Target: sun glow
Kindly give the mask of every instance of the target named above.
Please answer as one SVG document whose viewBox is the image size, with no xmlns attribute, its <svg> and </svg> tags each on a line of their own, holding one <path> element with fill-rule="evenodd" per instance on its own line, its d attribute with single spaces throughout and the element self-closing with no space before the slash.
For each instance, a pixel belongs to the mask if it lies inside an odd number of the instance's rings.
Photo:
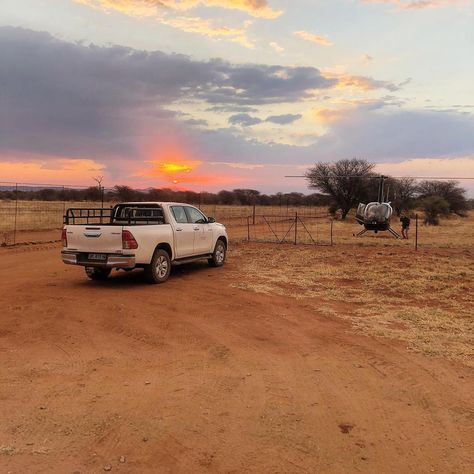
<svg viewBox="0 0 474 474">
<path fill-rule="evenodd" d="M 147 175 L 161 178 L 173 184 L 177 184 L 180 182 L 184 182 L 188 181 L 193 173 L 202 163 L 201 161 L 173 157 L 175 158 L 166 158 L 155 160 L 148 162 L 152 167 L 152 169 L 146 172 Z"/>
<path fill-rule="evenodd" d="M 189 173 L 193 168 L 198 166 L 201 163 L 196 161 L 194 162 L 185 162 L 181 163 L 173 162 L 162 162 L 157 166 L 161 169 L 164 174 L 172 174 L 184 172 Z"/>
</svg>

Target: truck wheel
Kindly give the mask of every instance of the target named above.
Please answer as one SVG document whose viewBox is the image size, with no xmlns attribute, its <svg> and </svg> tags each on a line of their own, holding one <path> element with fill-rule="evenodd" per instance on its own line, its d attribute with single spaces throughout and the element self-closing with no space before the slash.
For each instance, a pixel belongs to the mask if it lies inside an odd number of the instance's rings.
<svg viewBox="0 0 474 474">
<path fill-rule="evenodd" d="M 170 274 L 171 268 L 171 262 L 169 254 L 164 250 L 158 248 L 153 255 L 151 263 L 145 267 L 145 274 L 146 280 L 150 283 L 155 284 L 164 283 L 168 278 Z"/>
<path fill-rule="evenodd" d="M 208 262 L 211 267 L 219 267 L 223 265 L 224 265 L 226 257 L 226 246 L 224 241 L 220 239 L 216 241 L 216 243 L 212 257 L 208 259 Z"/>
<path fill-rule="evenodd" d="M 90 279 L 98 281 L 102 281 L 107 279 L 111 272 L 111 269 L 107 268 L 87 267 L 85 267 L 85 270 L 86 274 Z"/>
</svg>

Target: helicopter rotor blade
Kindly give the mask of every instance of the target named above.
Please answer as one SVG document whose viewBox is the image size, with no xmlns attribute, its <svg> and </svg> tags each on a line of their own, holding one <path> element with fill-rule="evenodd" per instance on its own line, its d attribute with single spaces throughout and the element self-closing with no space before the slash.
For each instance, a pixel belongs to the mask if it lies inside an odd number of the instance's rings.
<svg viewBox="0 0 474 474">
<path fill-rule="evenodd" d="M 382 178 L 391 179 L 389 178 L 395 179 L 399 179 L 408 178 L 418 180 L 474 180 L 474 177 L 431 177 L 409 176 L 387 176 L 383 175 L 371 176 L 349 175 L 332 175 L 327 177 L 332 179 L 337 178 L 347 178 L 370 179 L 378 179 Z M 284 178 L 308 178 L 308 176 L 304 175 L 288 175 Z"/>
</svg>

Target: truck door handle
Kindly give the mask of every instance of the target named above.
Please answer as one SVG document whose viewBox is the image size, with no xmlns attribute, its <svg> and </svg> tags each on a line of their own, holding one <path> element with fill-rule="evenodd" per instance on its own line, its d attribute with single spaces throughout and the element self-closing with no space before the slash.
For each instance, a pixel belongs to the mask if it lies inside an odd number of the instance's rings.
<svg viewBox="0 0 474 474">
<path fill-rule="evenodd" d="M 195 227 L 194 230 L 194 231 L 198 231 L 201 229 L 199 227 Z"/>
<path fill-rule="evenodd" d="M 180 228 L 177 228 L 176 231 L 178 232 L 180 232 L 184 229 Z"/>
</svg>

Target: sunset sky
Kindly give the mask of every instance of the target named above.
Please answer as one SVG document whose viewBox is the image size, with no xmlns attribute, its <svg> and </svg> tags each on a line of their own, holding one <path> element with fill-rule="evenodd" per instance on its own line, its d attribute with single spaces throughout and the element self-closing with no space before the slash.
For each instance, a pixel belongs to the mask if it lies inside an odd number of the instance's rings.
<svg viewBox="0 0 474 474">
<path fill-rule="evenodd" d="M 93 176 L 103 175 L 105 185 L 126 184 L 140 188 L 163 186 L 213 191 L 245 187 L 267 192 L 308 191 L 304 180 L 285 180 L 285 174 L 301 174 L 315 162 L 357 157 L 376 161 L 378 171 L 404 176 L 474 176 L 474 0 L 0 0 L 0 181 L 93 185 Z M 474 195 L 474 182 L 461 183 Z"/>
</svg>

